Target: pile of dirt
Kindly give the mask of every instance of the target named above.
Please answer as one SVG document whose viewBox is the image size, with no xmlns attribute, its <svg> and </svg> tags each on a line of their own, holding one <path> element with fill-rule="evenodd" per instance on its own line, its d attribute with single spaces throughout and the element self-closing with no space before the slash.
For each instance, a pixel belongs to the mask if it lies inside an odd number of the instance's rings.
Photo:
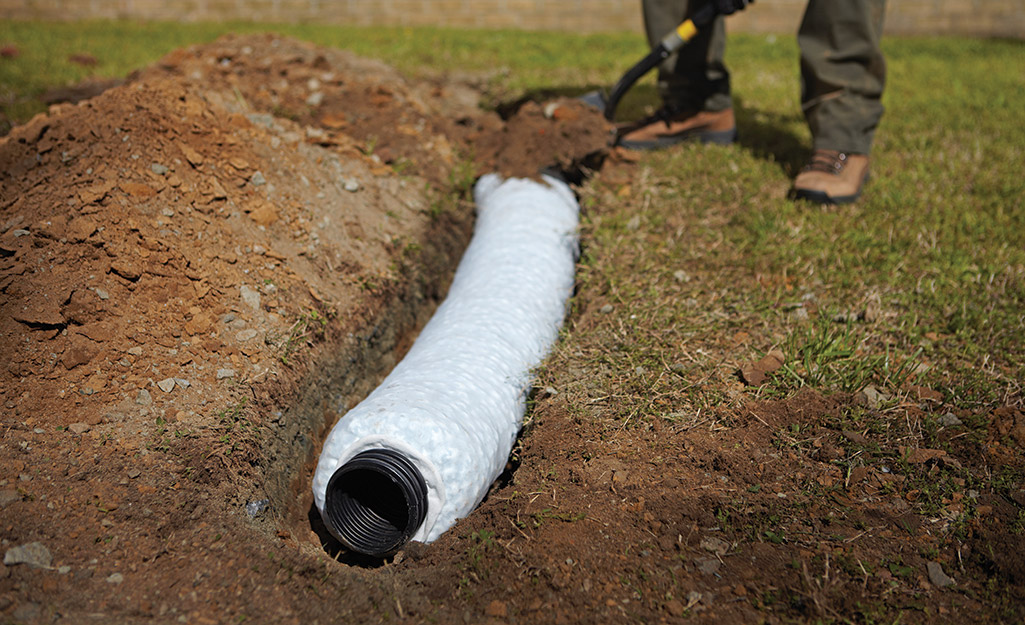
<svg viewBox="0 0 1025 625">
<path fill-rule="evenodd" d="M 479 172 L 498 171 L 509 177 L 531 178 L 536 176 L 539 169 L 551 169 L 571 179 L 576 179 L 600 168 L 610 153 L 609 146 L 613 139 L 614 128 L 599 111 L 581 101 L 567 98 L 559 98 L 543 103 L 527 101 L 496 130 L 482 133 L 473 142 Z"/>
<path fill-rule="evenodd" d="M 228 37 L 209 45 L 176 51 L 136 76 L 140 80 L 170 75 L 227 97 L 218 104 L 233 112 L 266 111 L 290 119 L 307 129 L 309 141 L 346 152 L 364 154 L 403 173 L 414 173 L 439 186 L 446 183 L 452 170 L 460 161 L 471 162 L 474 176 L 493 171 L 509 177 L 535 177 L 545 168 L 574 172 L 584 167 L 598 167 L 609 150 L 612 127 L 598 111 L 574 99 L 558 99 L 544 105 L 528 101 L 506 120 L 480 111 L 480 92 L 470 84 L 441 79 L 402 80 L 395 70 L 378 61 L 358 58 L 349 53 L 270 37 Z"/>
<path fill-rule="evenodd" d="M 1 147 L 0 167 L 4 172 L 2 203 L 3 306 L 2 339 L 14 415 L 23 413 L 17 394 L 30 398 L 34 418 L 58 418 L 54 425 L 69 425 L 72 418 L 92 426 L 151 405 L 135 391 L 153 390 L 156 398 L 189 404 L 212 395 L 216 386 L 275 374 L 277 353 L 294 348 L 297 319 L 333 314 L 355 316 L 362 302 L 408 278 L 401 270 L 433 226 L 431 199 L 422 193 L 423 185 L 399 176 L 377 157 L 354 148 L 349 137 L 330 144 L 312 128 L 239 104 L 240 88 L 224 90 L 193 71 L 191 79 L 149 73 L 77 106 L 62 106 L 14 130 Z M 424 132 L 419 150 L 434 150 L 434 165 L 454 162 L 445 137 Z M 406 92 L 399 77 L 378 70 L 377 83 L 394 94 Z M 306 46 L 265 38 L 251 44 L 305 50 Z M 189 409 L 161 416 L 191 425 Z M 366 73 L 364 66 L 348 68 L 340 57 L 337 72 Z M 221 48 L 208 58 L 224 63 Z"/>
</svg>

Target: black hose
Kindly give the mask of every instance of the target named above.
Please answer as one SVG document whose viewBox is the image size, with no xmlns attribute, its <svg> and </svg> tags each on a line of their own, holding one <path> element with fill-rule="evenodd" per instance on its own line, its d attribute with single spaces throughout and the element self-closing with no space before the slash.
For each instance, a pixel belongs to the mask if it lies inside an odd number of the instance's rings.
<svg viewBox="0 0 1025 625">
<path fill-rule="evenodd" d="M 604 105 L 604 116 L 608 121 L 612 121 L 621 98 L 640 78 L 667 58 L 681 45 L 688 41 L 674 38 L 671 32 L 665 39 L 652 49 L 650 53 L 626 72 L 614 86 Z M 702 28 L 708 25 L 716 17 L 717 13 L 714 3 L 708 2 L 696 11 L 690 19 L 693 25 L 698 28 Z"/>
<path fill-rule="evenodd" d="M 359 453 L 336 470 L 327 484 L 324 510 L 327 523 L 334 533 L 348 548 L 363 554 L 380 557 L 391 554 L 409 541 L 423 523 L 427 512 L 427 486 L 420 471 L 402 454 L 390 449 L 374 449 Z"/>
<path fill-rule="evenodd" d="M 604 115 L 607 120 L 612 121 L 621 98 L 642 76 L 655 67 L 671 54 L 664 44 L 660 43 L 645 57 L 626 72 L 614 86 L 605 104 Z"/>
</svg>

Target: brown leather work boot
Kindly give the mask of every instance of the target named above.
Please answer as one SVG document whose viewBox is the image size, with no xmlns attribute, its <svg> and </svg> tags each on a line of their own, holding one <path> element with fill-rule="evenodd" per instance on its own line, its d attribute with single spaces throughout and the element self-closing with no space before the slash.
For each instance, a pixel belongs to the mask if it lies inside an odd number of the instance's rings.
<svg viewBox="0 0 1025 625">
<path fill-rule="evenodd" d="M 833 150 L 817 149 L 813 154 L 809 162 L 794 180 L 792 192 L 792 196 L 797 199 L 803 199 L 820 204 L 840 204 L 854 202 L 859 197 L 862 186 L 869 175 L 869 157 L 864 154 L 849 154 Z"/>
<path fill-rule="evenodd" d="M 734 115 L 732 108 L 721 111 L 678 111 L 666 106 L 653 115 L 620 128 L 618 145 L 631 149 L 648 150 L 665 148 L 686 141 L 696 141 L 726 145 L 736 141 L 737 133 Z"/>
</svg>

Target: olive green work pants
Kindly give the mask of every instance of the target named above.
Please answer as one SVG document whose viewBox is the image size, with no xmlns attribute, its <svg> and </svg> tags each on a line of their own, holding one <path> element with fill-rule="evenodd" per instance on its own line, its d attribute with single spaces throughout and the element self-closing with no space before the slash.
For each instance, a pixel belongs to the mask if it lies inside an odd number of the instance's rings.
<svg viewBox="0 0 1025 625">
<path fill-rule="evenodd" d="M 887 68 L 880 47 L 886 0 L 809 0 L 798 33 L 800 56 L 802 108 L 813 137 L 813 148 L 863 154 L 869 153 L 875 131 L 883 112 L 881 101 Z M 732 107 L 729 73 L 723 61 L 725 49 L 725 19 L 719 16 L 711 25 L 704 28 L 676 54 L 667 59 L 659 68 L 659 91 L 666 104 L 676 109 L 717 111 Z M 652 47 L 702 4 L 702 0 L 642 0 L 646 33 Z M 757 3 L 747 10 L 758 10 Z"/>
</svg>

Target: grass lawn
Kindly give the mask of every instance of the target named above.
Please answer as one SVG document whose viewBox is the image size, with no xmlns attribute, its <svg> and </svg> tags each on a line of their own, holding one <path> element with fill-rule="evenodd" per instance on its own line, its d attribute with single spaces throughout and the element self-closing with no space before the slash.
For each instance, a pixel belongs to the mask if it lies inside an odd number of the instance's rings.
<svg viewBox="0 0 1025 625">
<path fill-rule="evenodd" d="M 573 309 L 558 347 L 539 374 L 542 384 L 585 397 L 614 399 L 589 416 L 613 431 L 662 420 L 699 422 L 715 408 L 739 406 L 743 401 L 789 397 L 805 387 L 826 393 L 879 392 L 843 413 L 835 429 L 873 432 L 886 442 L 878 453 L 896 455 L 898 446 L 944 447 L 937 434 L 947 413 L 958 419 L 965 441 L 994 441 L 1015 450 L 1017 461 L 973 482 L 945 481 L 935 501 L 969 489 L 1006 493 L 1023 487 L 1022 442 L 993 425 L 992 412 L 1005 405 L 1022 409 L 1025 374 L 1025 156 L 1023 42 L 944 38 L 890 38 L 883 42 L 889 68 L 885 113 L 872 156 L 872 177 L 859 204 L 824 208 L 786 200 L 788 184 L 807 156 L 810 137 L 800 112 L 796 38 L 792 36 L 732 35 L 727 56 L 732 72 L 741 141 L 732 147 L 690 146 L 642 156 L 629 177 L 600 172 L 582 187 L 583 248 Z M 530 93 L 576 92 L 610 84 L 646 51 L 639 35 L 597 35 L 249 24 L 31 23 L 0 21 L 0 45 L 17 45 L 19 56 L 0 59 L 0 110 L 15 124 L 44 109 L 37 98 L 48 89 L 90 78 L 123 76 L 179 46 L 211 40 L 224 33 L 269 30 L 383 59 L 406 71 L 466 72 L 485 76 L 491 105 Z M 737 368 L 777 348 L 786 361 L 761 387 L 744 388 L 736 379 Z M 948 411 L 905 420 L 901 411 L 919 387 L 939 392 Z M 628 115 L 654 102 L 651 77 L 632 92 L 621 110 Z M 68 61 L 72 54 L 91 54 L 99 62 L 88 68 Z M 959 524 L 968 525 L 974 510 L 967 506 Z M 1019 529 L 1025 541 L 1025 510 L 1020 510 Z"/>
</svg>

